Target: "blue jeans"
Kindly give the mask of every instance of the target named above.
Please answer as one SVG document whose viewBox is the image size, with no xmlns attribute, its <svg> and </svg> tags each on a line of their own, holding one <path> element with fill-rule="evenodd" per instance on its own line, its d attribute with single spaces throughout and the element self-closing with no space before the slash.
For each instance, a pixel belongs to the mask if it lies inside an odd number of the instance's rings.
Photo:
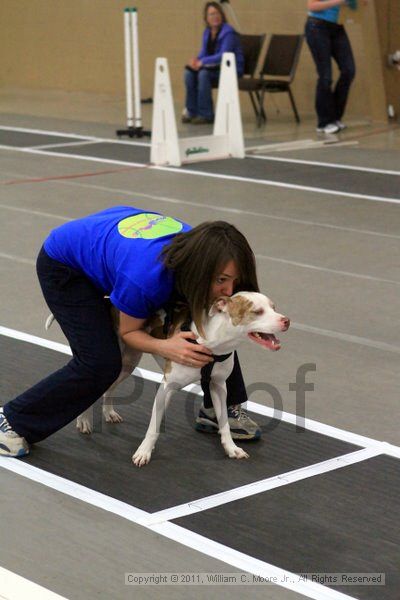
<svg viewBox="0 0 400 600">
<path fill-rule="evenodd" d="M 185 105 L 190 117 L 199 116 L 212 121 L 214 117 L 214 113 L 212 95 L 212 86 L 218 84 L 219 76 L 220 72 L 219 69 L 213 69 L 201 68 L 198 72 L 185 67 L 184 75 L 186 90 L 186 101 Z"/>
<path fill-rule="evenodd" d="M 322 127 L 341 119 L 345 110 L 351 84 L 355 76 L 355 64 L 349 39 L 343 26 L 321 19 L 309 17 L 306 23 L 305 33 L 307 42 L 314 60 L 318 74 L 318 79 L 316 93 L 316 110 L 318 117 L 318 127 Z M 332 57 L 337 64 L 341 75 L 332 91 Z"/>
<path fill-rule="evenodd" d="M 4 413 L 12 428 L 30 444 L 41 441 L 71 422 L 101 397 L 118 377 L 122 367 L 121 353 L 111 316 L 109 303 L 104 300 L 104 293 L 99 289 L 82 273 L 49 257 L 42 247 L 37 260 L 37 273 L 44 297 L 70 344 L 73 356 L 69 363 L 11 401 L 4 405 Z M 235 355 L 235 367 L 227 382 L 228 404 L 237 404 L 248 400 L 238 360 Z M 206 406 L 212 405 L 208 384 L 202 382 Z"/>
<path fill-rule="evenodd" d="M 13 429 L 30 443 L 41 441 L 73 420 L 97 400 L 119 376 L 122 365 L 120 349 L 112 321 L 109 305 L 105 302 L 103 292 L 94 286 L 85 275 L 49 257 L 42 248 L 37 259 L 37 271 L 43 294 L 48 305 L 61 327 L 70 344 L 73 356 L 70 362 L 32 387 L 4 406 L 4 413 Z"/>
</svg>

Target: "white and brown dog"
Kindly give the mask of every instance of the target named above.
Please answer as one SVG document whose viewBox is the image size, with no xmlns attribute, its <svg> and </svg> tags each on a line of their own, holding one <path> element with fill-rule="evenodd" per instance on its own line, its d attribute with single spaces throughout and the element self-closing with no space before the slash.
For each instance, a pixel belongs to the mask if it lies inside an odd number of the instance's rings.
<svg viewBox="0 0 400 600">
<path fill-rule="evenodd" d="M 210 384 L 210 393 L 218 423 L 221 442 L 226 454 L 231 458 L 248 458 L 248 454 L 233 442 L 228 422 L 226 398 L 226 381 L 233 368 L 233 352 L 244 340 L 249 339 L 265 348 L 275 351 L 280 349 L 280 342 L 274 334 L 286 331 L 290 324 L 289 318 L 276 312 L 274 303 L 263 294 L 254 292 L 239 292 L 230 297 L 221 297 L 214 302 L 208 314 L 204 313 L 202 325 L 204 337 L 200 336 L 195 324 L 191 322 L 190 329 L 198 336 L 197 341 L 211 350 L 215 356 L 222 356 L 224 360 L 213 363 Z M 174 392 L 200 380 L 201 376 L 201 369 L 182 365 L 154 356 L 158 364 L 163 368 L 164 377 L 155 398 L 150 423 L 144 439 L 132 457 L 133 464 L 140 467 L 150 462 L 151 456 L 159 435 L 162 418 Z M 122 422 L 120 415 L 114 410 L 110 393 L 118 384 L 131 374 L 141 357 L 141 353 L 126 346 L 121 341 L 121 347 L 123 367 L 120 376 L 103 397 L 103 414 L 107 422 Z M 77 428 L 82 433 L 92 433 L 92 411 L 89 409 L 77 418 Z M 149 321 L 148 332 L 159 338 L 164 311 L 160 311 L 156 318 Z M 46 322 L 46 329 L 51 325 L 51 316 Z M 175 324 L 175 328 L 182 324 L 182 320 Z"/>
</svg>

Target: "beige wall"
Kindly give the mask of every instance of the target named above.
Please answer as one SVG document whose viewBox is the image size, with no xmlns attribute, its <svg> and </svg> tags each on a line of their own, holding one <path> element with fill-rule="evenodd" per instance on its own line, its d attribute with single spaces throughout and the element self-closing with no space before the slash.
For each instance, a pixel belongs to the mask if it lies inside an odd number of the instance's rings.
<svg viewBox="0 0 400 600">
<path fill-rule="evenodd" d="M 124 92 L 123 32 L 122 19 L 123 10 L 128 3 L 124 0 L 0 0 L 0 85 L 26 88 L 109 93 L 121 96 Z M 137 0 L 131 3 L 139 9 L 139 25 L 142 98 L 153 95 L 153 79 L 154 61 L 157 56 L 166 56 L 169 61 L 175 100 L 183 101 L 182 66 L 187 59 L 198 51 L 203 27 L 201 14 L 204 3 L 199 0 Z M 306 11 L 306 0 L 231 0 L 244 33 L 297 33 L 303 31 Z M 382 106 L 373 108 L 372 104 L 383 104 L 380 95 L 374 97 L 370 90 L 371 64 L 365 59 L 371 46 L 371 34 L 363 35 L 363 24 L 353 23 L 347 26 L 358 64 L 358 75 L 353 88 L 348 111 L 352 116 L 381 118 Z M 302 114 L 313 114 L 315 70 L 307 47 L 305 43 L 293 90 Z M 284 114 L 290 114 L 288 101 L 280 95 L 274 99 Z M 247 98 L 243 98 L 243 111 L 250 114 L 251 110 Z"/>
</svg>

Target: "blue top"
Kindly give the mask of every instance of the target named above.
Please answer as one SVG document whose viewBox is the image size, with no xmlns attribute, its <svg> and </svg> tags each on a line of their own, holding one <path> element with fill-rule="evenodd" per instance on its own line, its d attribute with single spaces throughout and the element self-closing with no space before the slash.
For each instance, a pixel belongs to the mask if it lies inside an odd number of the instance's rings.
<svg viewBox="0 0 400 600">
<path fill-rule="evenodd" d="M 211 55 L 207 55 L 207 45 L 211 34 L 211 30 L 208 26 L 203 33 L 202 46 L 197 58 L 202 61 L 203 65 L 208 66 L 220 65 L 222 58 L 223 52 L 233 52 L 235 55 L 237 72 L 239 77 L 243 74 L 244 68 L 244 59 L 239 36 L 235 30 L 228 24 L 224 22 L 217 36 L 216 43 L 215 54 Z"/>
<path fill-rule="evenodd" d="M 52 258 L 86 274 L 95 285 L 108 295 L 115 306 L 126 314 L 138 318 L 147 318 L 167 302 L 173 290 L 174 280 L 172 272 L 165 268 L 159 258 L 161 250 L 177 233 L 190 231 L 190 226 L 174 218 L 132 207 L 118 206 L 67 223 L 53 230 L 44 242 L 44 250 Z"/>
<path fill-rule="evenodd" d="M 309 11 L 308 13 L 310 16 L 335 23 L 337 23 L 339 19 L 340 7 L 341 6 L 336 6 L 320 11 Z"/>
</svg>

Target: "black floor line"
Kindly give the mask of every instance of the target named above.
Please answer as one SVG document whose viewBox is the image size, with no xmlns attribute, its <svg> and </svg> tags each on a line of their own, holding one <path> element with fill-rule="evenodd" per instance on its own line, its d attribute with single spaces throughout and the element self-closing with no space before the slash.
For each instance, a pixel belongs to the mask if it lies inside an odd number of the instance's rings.
<svg viewBox="0 0 400 600">
<path fill-rule="evenodd" d="M 140 470 L 131 463 L 131 456 L 142 440 L 148 425 L 157 384 L 132 377 L 116 391 L 115 403 L 125 422 L 118 425 L 102 423 L 100 405 L 95 408 L 95 433 L 90 436 L 79 435 L 73 423 L 34 447 L 30 455 L 24 460 L 28 463 L 149 512 L 158 511 L 336 457 L 359 448 L 355 446 L 311 431 L 298 432 L 295 426 L 259 415 L 252 415 L 264 429 L 261 441 L 241 443 L 250 454 L 250 459 L 243 461 L 230 460 L 224 455 L 218 435 L 200 433 L 193 429 L 200 401 L 199 397 L 189 393 L 176 394 L 168 411 L 164 428 L 150 464 Z M 2 337 L 2 352 L 0 397 L 4 403 L 69 360 L 65 355 L 25 342 Z"/>
<path fill-rule="evenodd" d="M 339 192 L 346 194 L 357 194 L 392 199 L 400 199 L 398 176 L 394 175 L 354 171 L 315 165 L 306 165 L 290 163 L 272 162 L 257 160 L 248 157 L 243 160 L 235 159 L 228 159 L 221 161 L 209 161 L 183 166 L 182 171 L 187 170 L 230 177 L 250 178 L 256 181 L 271 181 L 277 183 L 303 186 Z M 122 144 L 117 144 L 110 142 L 99 142 L 94 144 L 79 146 L 62 146 L 45 151 L 54 154 L 67 154 L 89 158 L 122 161 L 128 163 L 148 164 L 150 160 L 150 148 L 145 146 Z M 18 147 L 28 147 L 36 145 L 71 142 L 71 138 L 66 138 L 29 133 L 0 130 L 0 144 Z"/>
<path fill-rule="evenodd" d="M 398 517 L 398 501 L 400 493 L 400 460 L 392 457 L 380 456 L 353 465 L 207 510 L 174 520 L 176 524 L 246 554 L 294 573 L 335 574 L 384 574 L 385 585 L 344 585 L 345 579 L 327 579 L 319 582 L 350 596 L 364 600 L 397 600 L 400 586 L 400 523 Z M 331 585 L 337 582 L 343 585 Z"/>
</svg>

